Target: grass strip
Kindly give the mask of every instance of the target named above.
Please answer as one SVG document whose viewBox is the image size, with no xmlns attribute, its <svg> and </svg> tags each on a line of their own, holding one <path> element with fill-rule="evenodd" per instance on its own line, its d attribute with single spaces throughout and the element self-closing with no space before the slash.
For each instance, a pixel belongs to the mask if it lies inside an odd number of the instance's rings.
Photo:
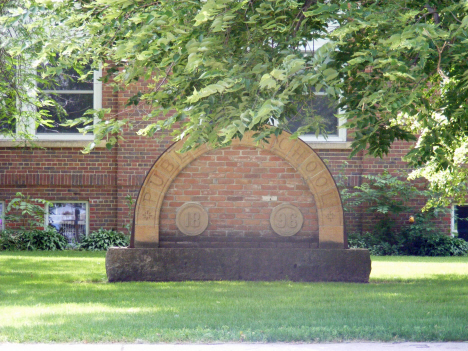
<svg viewBox="0 0 468 351">
<path fill-rule="evenodd" d="M 108 283 L 105 274 L 105 253 L 66 251 L 62 252 L 0 252 L 0 342 L 228 342 L 232 341 L 269 342 L 410 341 L 468 341 L 468 257 L 431 258 L 427 257 L 372 257 L 371 284 L 337 283 L 252 282 L 237 281 L 137 283 Z"/>
</svg>

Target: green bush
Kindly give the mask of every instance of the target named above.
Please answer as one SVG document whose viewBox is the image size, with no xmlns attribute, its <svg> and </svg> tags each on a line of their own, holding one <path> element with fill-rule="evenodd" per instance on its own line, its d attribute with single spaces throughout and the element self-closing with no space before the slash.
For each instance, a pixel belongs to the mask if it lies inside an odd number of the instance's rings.
<svg viewBox="0 0 468 351">
<path fill-rule="evenodd" d="M 380 256 L 396 256 L 401 254 L 399 249 L 399 245 L 383 241 L 379 237 L 374 235 L 370 233 L 365 233 L 363 234 L 350 234 L 348 238 L 348 243 L 350 248 L 364 248 L 369 250 L 371 255 Z"/>
<path fill-rule="evenodd" d="M 381 244 L 375 245 L 370 248 L 370 252 L 372 255 L 379 256 L 397 256 L 401 254 L 399 250 L 399 246 L 395 244 L 393 244 L 386 242 L 382 242 Z"/>
<path fill-rule="evenodd" d="M 26 251 L 45 250 L 49 250 L 53 251 L 58 250 L 64 250 L 67 246 L 67 240 L 53 229 L 41 230 L 37 229 L 31 230 L 13 230 L 9 229 L 0 232 L 0 250 L 21 250 Z"/>
<path fill-rule="evenodd" d="M 4 218 L 6 222 L 14 224 L 15 227 L 21 229 L 8 229 L 0 232 L 0 250 L 64 250 L 67 246 L 67 240 L 53 228 L 49 228 L 45 230 L 37 229 L 42 227 L 44 223 L 45 207 L 52 204 L 48 201 L 43 199 L 34 199 L 21 193 L 16 193 L 16 197 L 11 200 L 5 210 Z"/>
<path fill-rule="evenodd" d="M 420 208 L 414 205 L 414 199 L 427 201 L 431 199 L 436 199 L 438 195 L 427 190 L 420 189 L 410 182 L 400 177 L 395 176 L 385 171 L 381 174 L 375 175 L 362 175 L 367 181 L 360 186 L 356 186 L 351 193 L 344 185 L 344 183 L 340 183 L 342 199 L 345 201 L 347 211 L 362 211 L 365 207 L 365 211 L 372 214 L 375 222 L 375 226 L 372 232 L 373 243 L 366 243 L 372 246 L 378 246 L 378 250 L 385 252 L 394 252 L 394 246 L 398 246 L 402 235 L 406 232 L 420 232 L 426 234 L 435 233 L 431 221 L 448 210 L 441 207 L 434 207 L 427 211 L 422 213 Z M 402 223 L 401 219 L 409 215 L 409 213 L 416 214 L 416 219 L 415 223 L 410 225 Z"/>
<path fill-rule="evenodd" d="M 46 230 L 9 230 L 0 231 L 0 251 L 13 250 L 33 251 L 36 250 L 64 250 L 68 248 L 77 248 L 96 251 L 105 250 L 112 246 L 116 246 L 125 247 L 129 245 L 129 237 L 122 233 L 111 230 L 100 229 L 82 240 L 82 243 L 75 247 L 71 247 L 64 236 L 63 236 L 54 229 L 50 228 Z"/>
<path fill-rule="evenodd" d="M 354 188 L 353 192 L 349 192 L 345 187 L 341 186 L 341 193 L 347 204 L 349 210 L 359 211 L 364 207 L 366 211 L 372 214 L 376 224 L 371 233 L 349 235 L 348 241 L 351 248 L 366 248 L 374 255 L 406 255 L 429 256 L 447 256 L 464 255 L 468 253 L 468 244 L 463 240 L 439 234 L 435 229 L 432 220 L 436 218 L 439 214 L 448 211 L 444 208 L 434 207 L 424 213 L 412 204 L 414 199 L 424 200 L 436 199 L 438 195 L 429 191 L 420 189 L 411 183 L 386 172 L 379 175 L 368 175 L 362 176 L 368 181 Z M 406 217 L 408 213 L 415 213 L 415 220 L 413 224 L 402 223 L 401 218 Z"/>
<path fill-rule="evenodd" d="M 415 233 L 410 236 L 403 239 L 400 243 L 400 251 L 405 255 L 428 256 L 462 256 L 468 254 L 468 242 L 462 239 L 444 235 Z"/>
<path fill-rule="evenodd" d="M 0 231 L 0 251 L 9 251 L 18 250 L 18 237 L 19 233 L 15 231 L 9 229 L 5 229 L 7 230 Z"/>
<path fill-rule="evenodd" d="M 43 226 L 46 205 L 51 206 L 52 203 L 43 199 L 35 199 L 18 192 L 15 197 L 8 204 L 5 211 L 5 220 L 10 223 L 16 223 L 21 229 L 23 231 L 40 228 Z"/>
<path fill-rule="evenodd" d="M 358 234 L 351 234 L 348 239 L 350 248 L 365 248 L 369 250 L 372 255 L 380 256 L 393 255 L 435 256 L 463 256 L 468 254 L 468 242 L 462 239 L 444 235 L 437 234 L 433 232 L 424 232 L 415 230 L 402 233 L 398 238 L 398 241 L 395 245 L 385 241 L 381 241 L 370 233 Z"/>
<path fill-rule="evenodd" d="M 45 230 L 38 230 L 38 229 L 23 231 L 19 231 L 16 238 L 17 242 L 16 248 L 19 250 L 29 251 L 42 250 L 48 250 L 53 251 L 58 250 L 62 250 L 66 249 L 67 245 L 67 240 L 60 234 L 54 229 L 49 228 Z"/>
<path fill-rule="evenodd" d="M 376 225 L 373 231 L 373 235 L 381 239 L 380 241 L 389 243 L 395 245 L 397 241 L 397 224 L 395 220 L 400 217 L 401 213 L 416 212 L 409 204 L 416 197 L 424 197 L 426 193 L 420 190 L 411 183 L 399 177 L 392 175 L 385 171 L 381 174 L 375 175 L 363 175 L 362 177 L 367 180 L 360 186 L 355 186 L 353 192 L 344 191 L 344 198 L 347 202 L 348 206 L 348 210 L 361 210 L 361 206 L 365 206 L 365 211 L 373 214 Z"/>
<path fill-rule="evenodd" d="M 101 228 L 97 231 L 93 232 L 87 237 L 83 239 L 79 247 L 86 250 L 90 250 L 97 251 L 106 250 L 110 247 L 114 246 L 121 247 L 125 247 L 129 245 L 129 237 L 122 233 L 112 230 L 108 230 Z"/>
</svg>

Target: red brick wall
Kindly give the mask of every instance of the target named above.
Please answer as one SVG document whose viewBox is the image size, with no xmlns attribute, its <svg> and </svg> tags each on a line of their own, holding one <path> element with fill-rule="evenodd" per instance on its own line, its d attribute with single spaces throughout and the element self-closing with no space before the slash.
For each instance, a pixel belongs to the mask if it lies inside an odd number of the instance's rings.
<svg viewBox="0 0 468 351">
<path fill-rule="evenodd" d="M 137 83 L 126 91 L 114 92 L 108 84 L 103 86 L 103 108 L 111 108 L 111 118 L 126 119 L 133 123 L 133 127 L 124 129 L 123 136 L 125 140 L 112 150 L 98 149 L 87 155 L 83 155 L 80 148 L 21 149 L 9 147 L 0 147 L 0 201 L 9 201 L 17 191 L 50 200 L 70 200 L 89 201 L 91 214 L 90 221 L 91 231 L 101 227 L 123 230 L 124 225 L 130 223 L 134 211 L 128 209 L 126 197 L 130 195 L 134 201 L 146 174 L 160 154 L 172 143 L 169 137 L 147 138 L 136 135 L 136 131 L 150 123 L 141 119 L 149 110 L 148 106 L 125 107 L 128 98 L 138 91 L 145 89 L 145 84 Z M 324 160 L 337 181 L 341 178 L 343 184 L 351 190 L 363 181 L 362 175 L 382 173 L 385 169 L 394 174 L 399 170 L 407 170 L 407 164 L 401 160 L 411 145 L 402 141 L 394 144 L 390 154 L 383 160 L 365 157 L 360 153 L 352 159 L 348 158 L 350 149 L 320 149 L 316 151 Z M 227 176 L 232 172 L 225 170 L 232 166 L 221 163 L 233 162 L 237 164 L 250 161 L 234 160 L 235 157 L 268 157 L 264 155 L 242 155 L 242 150 L 217 150 L 194 162 L 207 163 L 204 167 L 191 165 L 180 176 L 172 186 L 168 196 L 182 196 L 173 192 L 181 190 L 176 187 L 191 185 L 189 190 L 198 190 L 189 182 L 198 178 L 200 186 L 211 185 L 203 182 L 216 180 L 210 175 L 217 171 Z M 274 182 L 285 181 L 294 173 L 293 181 L 299 182 L 291 167 L 282 160 L 283 166 L 272 167 L 265 174 L 271 174 L 274 178 L 242 178 L 252 182 L 248 184 L 239 184 L 236 177 L 233 184 L 223 184 L 227 188 L 217 190 L 230 191 L 228 185 L 258 185 L 255 181 L 267 179 L 270 183 L 260 190 L 275 196 L 274 192 L 286 192 L 278 187 L 286 185 Z M 371 231 L 375 225 L 375 216 L 363 211 L 359 212 L 353 211 L 345 214 L 345 223 L 348 232 Z M 209 206 L 211 211 L 224 211 L 216 218 L 218 229 L 209 229 L 208 236 L 218 231 L 223 234 L 223 222 L 239 220 L 239 217 L 229 218 L 233 216 L 222 206 Z M 174 225 L 168 222 L 173 214 L 164 212 L 165 234 L 174 233 Z M 450 218 L 447 216 L 435 222 L 442 230 L 450 230 Z M 219 164 L 204 159 L 211 157 L 232 157 L 231 161 L 223 161 Z M 242 195 L 233 194 L 226 196 L 226 201 L 236 204 L 242 201 L 228 201 L 227 196 L 261 196 L 259 195 L 247 195 L 247 188 L 231 190 L 242 191 Z M 216 152 L 237 151 L 237 155 L 213 156 Z M 199 188 L 200 195 L 184 193 L 185 199 L 200 197 L 205 189 Z M 257 220 L 268 221 L 268 218 L 242 218 L 244 227 L 246 220 Z M 403 224 L 407 219 L 407 213 L 396 219 Z M 205 166 L 217 169 L 208 173 L 201 171 Z M 317 229 L 311 224 L 308 228 L 314 236 Z M 241 229 L 245 236 L 251 229 Z M 250 168 L 244 164 L 238 168 Z M 422 206 L 422 200 L 414 199 Z M 206 201 L 192 199 L 183 201 Z M 181 202 L 181 199 L 167 201 Z M 261 231 L 270 231 L 269 227 Z M 310 210 L 314 211 L 313 203 Z M 226 218 L 220 218 L 223 213 Z M 253 228 L 258 224 L 251 224 Z M 235 210 L 238 206 L 231 207 Z"/>
<path fill-rule="evenodd" d="M 198 202 L 209 212 L 209 225 L 205 232 L 199 236 L 212 237 L 250 237 L 279 238 L 277 234 L 271 229 L 269 217 L 274 207 L 280 204 L 289 203 L 299 208 L 304 218 L 304 223 L 302 229 L 294 237 L 309 237 L 318 242 L 318 224 L 317 213 L 314 198 L 308 187 L 297 171 L 281 158 L 265 150 L 243 147 L 231 147 L 212 151 L 198 158 L 185 168 L 171 185 L 164 199 L 160 219 L 160 236 L 161 242 L 172 236 L 184 236 L 177 228 L 175 223 L 176 211 L 180 206 L 187 202 Z"/>
<path fill-rule="evenodd" d="M 316 150 L 319 155 L 325 160 L 336 181 L 346 186 L 349 191 L 354 191 L 354 187 L 369 181 L 362 176 L 382 174 L 385 170 L 394 176 L 399 176 L 401 180 L 405 180 L 411 169 L 402 159 L 413 145 L 408 142 L 399 141 L 394 143 L 388 155 L 381 159 L 367 156 L 361 152 L 350 160 L 349 156 L 350 150 L 324 149 Z M 351 208 L 345 215 L 346 229 L 348 233 L 365 232 L 371 232 L 375 230 L 378 222 L 383 216 L 374 213 L 368 212 L 364 206 L 359 209 Z M 414 215 L 425 205 L 425 199 L 421 197 L 416 197 L 407 204 L 416 210 L 416 211 L 394 215 L 392 218 L 398 227 L 406 226 L 410 225 L 408 221 L 410 215 Z M 450 230 L 450 213 L 448 212 L 431 221 L 432 225 L 438 228 L 441 233 L 448 234 Z M 421 188 L 425 187 L 425 181 L 417 180 L 414 184 Z"/>
<path fill-rule="evenodd" d="M 349 157 L 350 149 L 319 149 L 314 151 L 316 151 L 327 165 L 335 180 L 338 186 L 348 188 L 351 192 L 355 186 L 361 185 L 362 176 L 362 153 L 360 153 L 351 159 Z M 345 229 L 347 233 L 358 232 L 362 231 L 362 224 L 361 222 L 362 216 L 360 212 L 353 211 L 351 212 L 345 212 Z"/>
<path fill-rule="evenodd" d="M 101 227 L 123 230 L 124 225 L 130 223 L 132 212 L 128 210 L 126 196 L 129 195 L 136 200 L 140 186 L 147 172 L 156 159 L 171 143 L 167 137 L 162 141 L 143 138 L 136 135 L 134 130 L 126 130 L 124 136 L 126 140 L 112 150 L 99 149 L 88 155 L 83 155 L 80 148 L 58 148 L 36 149 L 0 148 L 0 200 L 8 202 L 19 191 L 32 196 L 54 201 L 90 201 L 90 229 L 95 230 Z M 349 150 L 331 149 L 316 150 L 328 165 L 336 180 L 346 176 L 345 185 L 350 189 L 362 182 L 361 174 L 375 174 L 387 170 L 395 174 L 399 170 L 406 170 L 406 164 L 400 160 L 407 146 L 401 143 L 387 159 L 381 160 L 359 156 L 349 159 Z M 374 230 L 377 216 L 364 211 L 357 212 L 353 211 L 345 214 L 346 229 L 348 233 Z M 450 229 L 450 216 L 448 214 L 434 222 L 443 233 Z M 404 214 L 394 219 L 401 224 L 407 224 L 408 214 Z M 188 175 L 184 172 L 171 188 L 177 186 Z M 123 116 L 136 119 L 137 117 L 129 109 Z M 284 160 L 285 166 L 274 168 L 293 170 Z M 229 167 L 221 163 L 217 166 L 211 161 L 210 167 Z M 422 199 L 414 199 L 415 204 L 423 205 Z M 292 175 L 276 173 L 276 177 L 287 177 Z M 198 180 L 211 179 L 200 174 Z M 192 170 L 188 173 L 198 173 Z M 185 201 L 199 201 L 193 199 Z M 213 152 L 225 152 L 220 150 Z M 273 191 L 269 190 L 274 197 Z"/>
<path fill-rule="evenodd" d="M 17 149 L 1 147 L 0 152 L 0 200 L 9 202 L 18 191 L 33 198 L 40 198 L 52 201 L 77 201 L 90 202 L 90 231 L 96 230 L 101 227 L 117 228 L 116 213 L 117 196 L 116 181 L 116 151 L 96 151 L 88 155 L 83 155 L 80 148 Z"/>
</svg>

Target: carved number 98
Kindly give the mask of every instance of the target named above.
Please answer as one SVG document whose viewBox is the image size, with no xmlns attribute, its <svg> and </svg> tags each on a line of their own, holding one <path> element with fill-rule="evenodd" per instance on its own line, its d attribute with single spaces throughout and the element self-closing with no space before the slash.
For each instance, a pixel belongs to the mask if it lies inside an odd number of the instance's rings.
<svg viewBox="0 0 468 351">
<path fill-rule="evenodd" d="M 290 228 L 294 228 L 298 225 L 297 218 L 297 214 L 291 213 L 288 214 L 283 212 L 284 213 L 279 213 L 276 218 L 276 225 L 280 228 L 285 228 L 286 226 Z"/>
</svg>

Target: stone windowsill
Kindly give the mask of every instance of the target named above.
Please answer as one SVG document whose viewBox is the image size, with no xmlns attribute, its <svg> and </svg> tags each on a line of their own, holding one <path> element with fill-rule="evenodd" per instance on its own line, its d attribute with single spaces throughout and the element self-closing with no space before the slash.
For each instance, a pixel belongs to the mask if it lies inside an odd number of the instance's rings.
<svg viewBox="0 0 468 351">
<path fill-rule="evenodd" d="M 92 140 L 37 140 L 32 143 L 28 143 L 26 146 L 22 141 L 4 140 L 0 140 L 0 147 L 28 147 L 51 148 L 83 148 L 87 146 Z M 344 150 L 351 149 L 351 142 L 330 142 L 324 141 L 322 142 L 308 142 L 307 144 L 313 149 L 329 149 Z M 101 141 L 95 148 L 105 148 L 105 141 Z"/>
<path fill-rule="evenodd" d="M 321 142 L 307 142 L 308 145 L 313 149 L 338 149 L 342 150 L 351 149 L 351 142 L 331 142 L 323 141 Z"/>
<path fill-rule="evenodd" d="M 87 146 L 92 140 L 42 140 L 28 141 L 26 144 L 24 141 L 4 140 L 0 140 L 0 147 L 23 148 L 35 147 L 42 148 L 83 148 Z M 101 141 L 100 143 L 96 145 L 96 148 L 105 148 L 105 141 Z"/>
</svg>

